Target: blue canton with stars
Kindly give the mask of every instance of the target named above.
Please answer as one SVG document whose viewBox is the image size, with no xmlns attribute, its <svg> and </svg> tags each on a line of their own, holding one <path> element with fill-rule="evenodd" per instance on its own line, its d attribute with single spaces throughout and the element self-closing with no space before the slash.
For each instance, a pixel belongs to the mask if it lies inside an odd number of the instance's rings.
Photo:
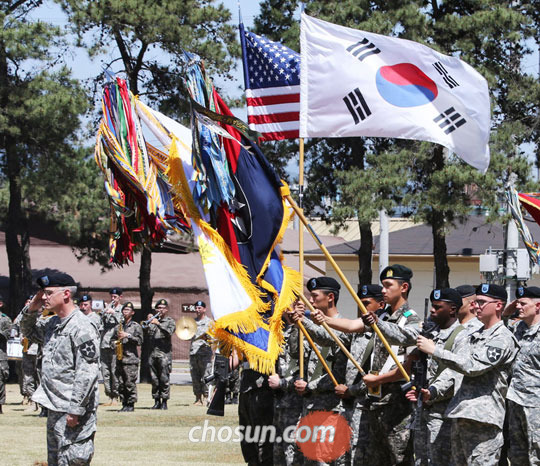
<svg viewBox="0 0 540 466">
<path fill-rule="evenodd" d="M 299 72 L 300 56 L 301 55 L 278 43 L 269 40 L 250 32 L 245 31 L 245 40 L 246 50 L 244 55 L 247 65 L 246 88 L 253 89 L 300 85 Z"/>
</svg>

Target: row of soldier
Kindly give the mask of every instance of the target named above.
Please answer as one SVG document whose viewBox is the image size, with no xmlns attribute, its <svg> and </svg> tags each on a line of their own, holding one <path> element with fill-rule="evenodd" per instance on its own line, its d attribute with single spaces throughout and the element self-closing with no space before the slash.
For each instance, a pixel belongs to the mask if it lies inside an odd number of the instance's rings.
<svg viewBox="0 0 540 466">
<path fill-rule="evenodd" d="M 513 465 L 540 465 L 540 287 L 518 288 L 516 299 L 506 307 L 507 295 L 505 288 L 494 283 L 436 290 L 431 293 L 430 327 L 429 335 L 417 313 L 409 307 L 408 297 L 412 284 L 412 270 L 398 264 L 385 268 L 380 277 L 382 286 L 374 284 L 362 287 L 360 298 L 369 314 L 353 320 L 342 318 L 337 308 L 340 286 L 337 281 L 329 277 L 310 279 L 307 285 L 315 312 L 308 312 L 300 302 L 285 315 L 285 348 L 278 360 L 275 374 L 265 378 L 249 370 L 244 371 L 246 379 L 241 388 L 239 414 L 242 425 L 275 425 L 279 437 L 288 426 L 296 425 L 303 416 L 315 411 L 325 411 L 329 417 L 338 413 L 346 418 L 353 431 L 351 449 L 332 464 L 402 465 L 498 465 L 504 450 Z M 271 443 L 263 439 L 258 443 L 241 442 L 244 459 L 250 464 L 326 464 L 304 458 L 297 444 Z M 376 324 L 409 374 L 422 354 L 427 355 L 427 385 L 420 390 L 403 391 L 403 377 L 379 338 L 372 331 L 371 324 Z M 302 322 L 328 362 L 338 385 L 333 383 L 310 346 L 304 341 L 305 378 L 299 378 L 299 331 L 294 322 Z M 332 328 L 367 375 L 362 375 L 321 325 L 323 321 Z M 252 400 L 264 400 L 271 393 L 273 397 L 273 413 L 266 405 L 258 414 Z M 413 409 L 419 395 L 423 402 L 420 409 Z"/>
</svg>

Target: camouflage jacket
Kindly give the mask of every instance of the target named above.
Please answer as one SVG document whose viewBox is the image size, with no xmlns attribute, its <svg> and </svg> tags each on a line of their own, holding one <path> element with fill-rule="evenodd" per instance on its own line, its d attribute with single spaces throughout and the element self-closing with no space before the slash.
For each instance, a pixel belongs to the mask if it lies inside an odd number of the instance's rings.
<svg viewBox="0 0 540 466">
<path fill-rule="evenodd" d="M 144 337 L 142 327 L 137 322 L 130 320 L 128 324 L 123 323 L 123 331 L 130 335 L 122 340 L 123 355 L 122 360 L 122 364 L 138 364 L 140 360 L 137 347 L 142 345 Z M 118 333 L 119 325 L 114 329 L 111 341 L 111 348 L 115 348 L 118 337 Z"/>
<path fill-rule="evenodd" d="M 147 331 L 147 342 L 152 349 L 152 354 L 159 353 L 163 353 L 166 355 L 172 355 L 172 347 L 171 338 L 176 329 L 175 320 L 168 316 L 167 316 L 159 320 L 159 324 L 149 324 Z"/>
<path fill-rule="evenodd" d="M 11 319 L 4 313 L 0 312 L 0 361 L 7 360 L 7 340 L 9 339 L 12 325 Z"/>
<path fill-rule="evenodd" d="M 433 357 L 443 362 L 449 367 L 463 375 L 461 386 L 448 405 L 447 416 L 451 418 L 464 418 L 483 423 L 492 424 L 502 428 L 505 415 L 505 401 L 511 367 L 518 350 L 518 344 L 515 338 L 502 321 L 485 331 L 484 327 L 468 336 L 468 346 L 458 353 L 445 350 L 440 347 L 436 347 Z"/>
<path fill-rule="evenodd" d="M 508 391 L 507 398 L 522 406 L 539 408 L 540 404 L 540 323 L 528 327 L 522 320 L 518 325 L 514 334 L 519 343 L 520 349 L 512 367 L 512 377 Z"/>
<path fill-rule="evenodd" d="M 97 313 L 93 311 L 92 311 L 87 315 L 86 316 L 94 326 L 99 334 L 101 334 L 103 327 L 102 317 Z"/>
<path fill-rule="evenodd" d="M 198 353 L 202 348 L 204 352 L 205 351 L 211 351 L 210 345 L 203 337 L 208 331 L 211 327 L 213 323 L 212 319 L 205 315 L 200 320 L 196 320 L 197 326 L 197 330 L 195 334 L 191 340 L 190 352 L 190 356 Z"/>
<path fill-rule="evenodd" d="M 38 318 L 39 312 L 28 312 L 26 306 L 21 323 L 22 333 L 33 342 L 43 344 L 42 357 L 41 383 L 31 399 L 36 402 L 53 411 L 64 412 L 76 415 L 82 415 L 87 412 L 96 410 L 98 405 L 99 341 L 97 333 L 94 327 L 83 313 L 77 308 L 68 316 L 63 319 L 56 316 L 46 319 Z"/>
<path fill-rule="evenodd" d="M 310 393 L 304 397 L 304 405 L 307 410 L 341 410 L 341 399 L 335 394 L 333 382 L 324 369 L 317 356 L 313 350 L 310 356 L 309 371 L 312 375 L 308 383 L 307 387 Z M 322 326 L 318 326 L 309 319 L 303 319 L 304 326 L 317 344 L 324 348 L 321 351 L 338 383 L 341 384 L 345 382 L 345 375 L 347 363 L 347 357 L 337 345 L 333 339 Z M 334 334 L 343 341 L 344 345 L 348 348 L 350 345 L 350 337 L 343 333 L 334 330 Z M 336 317 L 340 318 L 339 313 Z"/>
<path fill-rule="evenodd" d="M 101 337 L 101 348 L 111 348 L 111 340 L 116 327 L 122 319 L 122 315 L 121 311 L 122 307 L 122 304 L 119 304 L 115 307 L 110 304 L 103 310 L 102 317 L 102 324 L 103 322 Z M 114 314 L 107 313 L 105 312 L 109 310 L 114 310 Z"/>
<path fill-rule="evenodd" d="M 379 320 L 378 324 L 379 328 L 384 327 L 383 319 L 401 328 L 401 330 L 408 329 L 418 332 L 419 328 L 420 319 L 414 310 L 410 308 L 407 301 L 401 307 L 391 314 L 385 312 Z M 389 354 L 384 345 L 375 333 L 372 338 L 374 343 L 371 366 L 371 370 L 380 372 L 385 368 L 384 372 L 386 372 L 395 366 Z M 397 400 L 404 403 L 404 399 L 401 387 L 401 382 L 383 384 L 381 388 L 381 398 L 372 401 L 371 405 L 374 409 L 391 404 Z M 403 362 L 408 352 L 412 351 L 414 348 L 409 342 L 408 337 L 400 337 L 404 339 L 399 343 L 396 342 L 398 346 L 394 348 L 399 361 Z"/>
</svg>

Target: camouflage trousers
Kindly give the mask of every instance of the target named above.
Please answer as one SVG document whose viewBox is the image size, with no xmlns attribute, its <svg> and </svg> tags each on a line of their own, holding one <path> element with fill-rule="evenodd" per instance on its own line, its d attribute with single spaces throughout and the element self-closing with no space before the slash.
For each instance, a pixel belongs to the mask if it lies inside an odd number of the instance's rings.
<svg viewBox="0 0 540 466">
<path fill-rule="evenodd" d="M 451 442 L 453 459 L 453 463 L 457 466 L 475 466 L 498 465 L 500 454 L 503 443 L 503 433 L 501 428 L 492 424 L 483 423 L 472 420 L 461 418 L 452 419 L 451 436 Z"/>
<path fill-rule="evenodd" d="M 152 397 L 155 399 L 160 399 L 168 400 L 170 397 L 170 375 L 172 367 L 172 361 L 169 355 L 162 353 L 152 353 L 149 359 L 149 364 L 152 388 Z"/>
<path fill-rule="evenodd" d="M 409 427 L 411 416 L 410 411 L 411 409 L 410 404 L 403 396 L 403 400 L 395 401 L 386 405 L 370 409 L 368 415 L 369 435 L 366 464 L 373 465 L 398 465 L 409 466 L 413 464 L 413 449 L 411 433 Z"/>
<path fill-rule="evenodd" d="M 137 385 L 138 371 L 139 367 L 138 363 L 132 364 L 127 364 L 117 360 L 116 365 L 116 377 L 118 381 L 118 391 L 120 398 L 124 404 L 133 404 L 137 402 Z"/>
<path fill-rule="evenodd" d="M 348 408 L 344 413 L 352 430 L 351 446 L 350 455 L 352 465 L 360 465 L 367 464 L 366 461 L 367 450 L 369 439 L 369 425 L 368 420 L 369 410 L 358 405 L 356 402 L 349 415 Z"/>
<path fill-rule="evenodd" d="M 36 355 L 30 355 L 23 353 L 21 368 L 21 378 L 20 385 L 21 395 L 31 397 L 36 389 L 38 384 L 37 359 Z"/>
<path fill-rule="evenodd" d="M 276 429 L 276 438 L 279 437 L 284 440 L 281 442 L 275 442 L 273 446 L 273 453 L 274 465 L 284 465 L 291 466 L 304 464 L 303 460 L 303 456 L 297 445 L 294 441 L 292 443 L 286 442 L 283 436 L 284 430 L 291 426 L 296 426 L 301 418 L 303 405 L 299 395 L 297 403 L 279 407 L 274 406 L 274 414 L 273 423 Z M 293 434 L 288 430 L 289 438 Z M 287 395 L 291 398 L 290 394 Z"/>
<path fill-rule="evenodd" d="M 203 349 L 194 355 L 190 355 L 190 372 L 192 380 L 194 394 L 198 398 L 204 395 L 206 398 L 208 395 L 208 386 L 204 383 L 203 378 L 208 375 L 210 375 L 212 358 L 212 351 Z"/>
<path fill-rule="evenodd" d="M 89 465 L 93 456 L 94 450 L 94 437 L 96 429 L 96 412 L 92 411 L 80 416 L 78 425 L 72 428 L 66 425 L 66 421 L 67 413 L 53 411 L 49 409 L 47 420 L 47 436 L 48 466 L 78 466 Z"/>
<path fill-rule="evenodd" d="M 448 404 L 447 402 L 442 402 L 429 406 L 425 406 L 421 409 L 419 422 L 415 422 L 414 439 L 415 466 L 453 466 L 454 464 L 449 456 L 448 450 L 451 440 L 451 429 L 452 423 L 451 419 L 444 418 L 444 413 Z"/>
<path fill-rule="evenodd" d="M 0 405 L 1 405 L 5 404 L 6 400 L 6 396 L 5 385 L 6 384 L 9 377 L 9 368 L 8 361 L 6 360 L 1 360 L 0 363 Z"/>
<path fill-rule="evenodd" d="M 116 353 L 114 349 L 108 348 L 100 348 L 100 358 L 101 370 L 104 386 L 106 396 L 110 398 L 118 398 L 118 383 L 116 375 Z"/>
<path fill-rule="evenodd" d="M 239 425 L 243 427 L 244 436 L 241 442 L 241 449 L 245 462 L 250 466 L 260 465 L 269 466 L 273 465 L 273 443 L 267 438 L 257 438 L 257 432 L 261 430 L 264 426 L 269 426 L 273 424 L 273 394 L 272 390 L 265 388 L 254 388 L 246 392 L 240 393 L 238 409 L 239 421 Z"/>
<path fill-rule="evenodd" d="M 524 407 L 512 401 L 508 400 L 508 405 L 507 414 L 509 422 L 509 447 L 508 456 L 512 465 L 540 465 L 540 407 Z"/>
</svg>

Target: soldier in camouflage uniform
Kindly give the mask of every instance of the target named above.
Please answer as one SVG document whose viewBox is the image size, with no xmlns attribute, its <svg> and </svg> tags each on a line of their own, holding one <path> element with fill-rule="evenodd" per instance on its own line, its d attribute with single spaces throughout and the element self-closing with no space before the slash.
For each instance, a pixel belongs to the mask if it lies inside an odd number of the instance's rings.
<svg viewBox="0 0 540 466">
<path fill-rule="evenodd" d="M 421 410 L 416 410 L 413 424 L 414 432 L 414 442 L 415 464 L 419 466 L 436 465 L 452 465 L 445 450 L 451 439 L 451 420 L 444 416 L 455 389 L 461 383 L 461 375 L 445 367 L 444 363 L 429 357 L 426 362 L 426 372 L 427 387 L 421 387 L 423 403 Z M 432 290 L 430 297 L 432 304 L 430 315 L 431 322 L 425 330 L 429 332 L 436 346 L 448 351 L 455 353 L 462 351 L 467 345 L 467 333 L 457 319 L 457 314 L 463 303 L 460 294 L 457 290 L 450 288 Z M 389 322 L 381 322 L 379 328 L 390 344 L 395 344 L 406 346 L 414 344 L 420 334 L 419 329 L 413 326 L 400 327 Z M 405 396 L 410 400 L 417 403 L 417 390 L 410 390 Z M 413 359 L 417 359 L 417 350 L 405 360 L 405 367 L 411 367 Z M 402 377 L 396 367 L 393 371 L 397 380 Z"/>
<path fill-rule="evenodd" d="M 310 356 L 308 372 L 312 374 L 308 383 L 300 379 L 295 381 L 295 387 L 298 393 L 304 397 L 304 416 L 316 411 L 326 411 L 329 417 L 338 414 L 342 414 L 344 410 L 340 397 L 336 395 L 334 383 L 324 370 L 314 351 Z M 310 319 L 303 319 L 303 324 L 315 342 L 322 347 L 321 354 L 325 357 L 336 380 L 341 384 L 345 382 L 345 373 L 348 359 L 325 329 L 317 325 Z M 340 285 L 336 280 L 330 277 L 319 277 L 308 280 L 307 287 L 310 292 L 310 302 L 317 312 L 332 318 L 339 318 L 340 316 L 336 307 L 339 296 Z M 345 464 L 350 461 L 350 450 L 331 464 Z M 334 332 L 342 340 L 346 347 L 350 344 L 350 339 L 340 332 Z M 328 463 L 306 459 L 304 464 L 317 465 L 324 465 Z"/>
<path fill-rule="evenodd" d="M 135 312 L 132 302 L 128 302 L 122 307 L 123 322 L 121 322 L 122 332 L 118 325 L 114 330 L 111 341 L 111 348 L 116 352 L 117 342 L 121 342 L 122 348 L 122 359 L 117 358 L 116 365 L 116 377 L 118 381 L 118 392 L 122 401 L 123 406 L 121 412 L 134 412 L 134 405 L 137 401 L 137 381 L 140 361 L 137 347 L 142 345 L 143 339 L 143 331 L 140 325 L 132 319 Z"/>
<path fill-rule="evenodd" d="M 167 301 L 161 298 L 156 305 L 156 311 L 160 314 L 151 320 L 146 330 L 151 352 L 149 358 L 149 364 L 152 386 L 152 393 L 155 403 L 152 409 L 159 409 L 168 410 L 167 401 L 170 396 L 170 375 L 172 368 L 172 347 L 171 338 L 176 329 L 175 321 L 171 317 L 167 316 L 169 310 Z M 148 319 L 152 318 L 152 315 L 148 315 Z"/>
<path fill-rule="evenodd" d="M 516 292 L 515 308 L 519 312 L 518 316 L 521 321 L 517 326 L 514 334 L 520 345 L 520 349 L 517 355 L 512 368 L 512 376 L 507 395 L 507 401 L 508 407 L 507 414 L 509 426 L 509 449 L 508 456 L 512 465 L 540 465 L 540 287 L 519 287 Z"/>
<path fill-rule="evenodd" d="M 294 325 L 288 313 L 284 313 L 285 328 L 284 333 L 284 345 L 276 363 L 276 373 L 268 377 L 269 387 L 274 390 L 274 414 L 273 423 L 276 428 L 276 436 L 283 438 L 283 431 L 289 427 L 297 425 L 303 413 L 303 399 L 295 390 L 294 383 L 299 377 L 299 329 Z M 274 465 L 303 465 L 303 456 L 295 442 L 275 442 L 273 449 Z M 304 338 L 304 367 L 308 368 L 310 349 L 309 345 Z M 296 303 L 295 308 L 303 312 L 303 304 Z M 312 376 L 309 372 L 303 375 L 309 380 Z"/>
<path fill-rule="evenodd" d="M 7 340 L 9 340 L 12 323 L 10 318 L 6 314 L 2 312 L 4 305 L 4 299 L 0 294 L 0 415 L 2 412 L 2 405 L 5 404 L 6 399 L 5 386 L 9 377 L 9 368 L 6 350 L 7 350 Z"/>
<path fill-rule="evenodd" d="M 214 322 L 206 315 L 206 304 L 202 301 L 197 301 L 195 305 L 197 313 L 196 321 L 197 325 L 197 329 L 196 334 L 191 338 L 190 355 L 190 369 L 193 387 L 193 391 L 196 398 L 194 404 L 200 406 L 204 405 L 205 400 L 208 396 L 208 388 L 204 381 L 204 377 L 210 375 L 212 360 L 212 350 L 208 342 L 209 336 L 206 334 Z"/>
<path fill-rule="evenodd" d="M 99 335 L 103 329 L 103 324 L 101 316 L 97 313 L 93 311 L 92 306 L 92 297 L 88 294 L 83 294 L 79 300 L 79 307 L 81 311 L 87 316 L 96 329 Z"/>
<path fill-rule="evenodd" d="M 102 318 L 103 328 L 101 336 L 100 355 L 101 369 L 105 392 L 106 396 L 108 396 L 110 400 L 108 404 L 111 405 L 118 396 L 118 381 L 116 377 L 116 360 L 115 351 L 111 345 L 111 339 L 115 329 L 122 317 L 122 305 L 121 303 L 123 290 L 119 288 L 112 288 L 110 291 L 111 301 L 102 312 Z"/>
<path fill-rule="evenodd" d="M 22 333 L 31 341 L 43 344 L 42 381 L 31 399 L 48 409 L 47 434 L 48 466 L 61 465 L 89 465 L 94 451 L 93 441 L 96 429 L 96 412 L 98 404 L 98 390 L 99 359 L 98 354 L 99 338 L 95 329 L 88 320 L 73 303 L 72 298 L 76 292 L 76 284 L 71 276 L 61 273 L 40 277 L 37 282 L 41 289 L 24 309 L 21 324 Z M 38 311 L 43 303 L 47 309 L 57 312 L 55 316 L 48 319 L 39 318 Z"/>
<path fill-rule="evenodd" d="M 505 414 L 505 400 L 511 367 L 518 349 L 517 341 L 501 320 L 501 315 L 508 296 L 504 287 L 493 284 L 482 284 L 476 290 L 477 300 L 475 304 L 477 315 L 484 325 L 481 329 L 468 336 L 468 348 L 456 354 L 435 344 L 432 340 L 419 336 L 417 340 L 418 348 L 463 375 L 461 385 L 450 402 L 446 414 L 452 421 L 452 434 L 451 439 L 453 459 L 456 464 L 460 465 L 464 464 L 476 466 L 498 463 L 503 442 L 503 425 Z"/>
</svg>

